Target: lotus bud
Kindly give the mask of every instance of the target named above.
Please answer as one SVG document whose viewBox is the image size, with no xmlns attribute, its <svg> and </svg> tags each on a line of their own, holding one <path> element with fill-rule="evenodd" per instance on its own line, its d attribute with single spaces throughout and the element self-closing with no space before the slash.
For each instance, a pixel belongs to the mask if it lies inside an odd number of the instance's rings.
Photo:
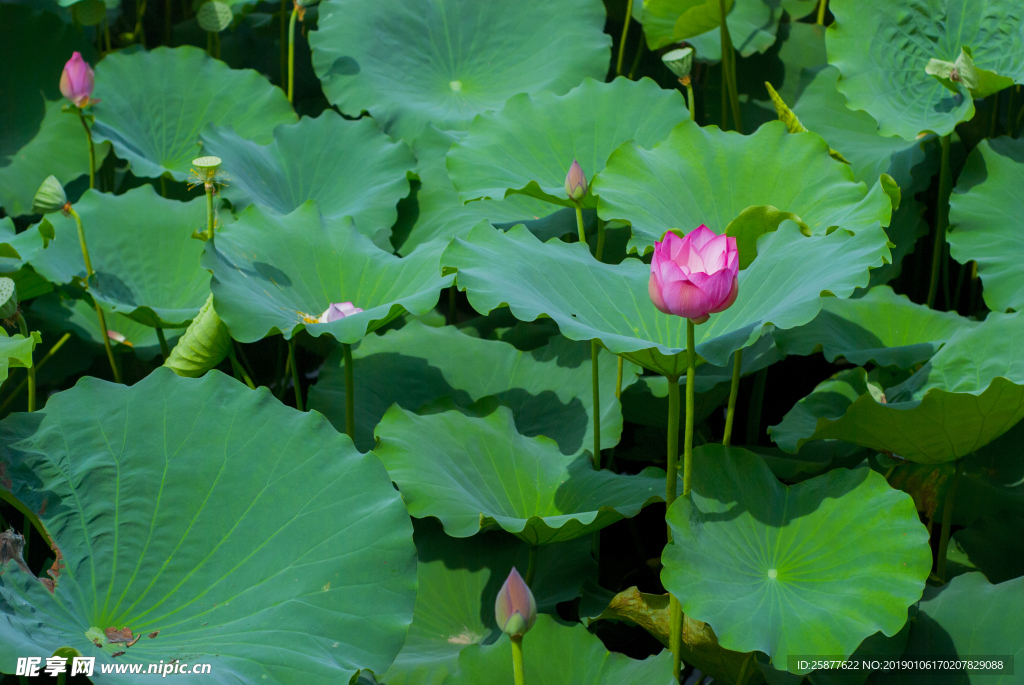
<svg viewBox="0 0 1024 685">
<path fill-rule="evenodd" d="M 587 180 L 577 160 L 574 160 L 567 174 L 565 182 L 565 192 L 569 199 L 578 202 L 584 198 L 588 189 Z"/>
<path fill-rule="evenodd" d="M 663 63 L 680 79 L 689 78 L 692 68 L 694 51 L 691 46 L 666 52 L 662 57 Z"/>
<path fill-rule="evenodd" d="M 716 234 L 702 225 L 682 238 L 670 231 L 661 242 L 656 242 L 649 283 L 649 295 L 656 308 L 663 313 L 689 318 L 696 324 L 705 323 L 710 314 L 723 311 L 734 303 L 738 294 L 739 255 L 735 238 Z"/>
<path fill-rule="evenodd" d="M 6 277 L 0 277 L 0 319 L 9 319 L 17 313 L 18 309 L 18 301 L 15 282 L 11 279 Z"/>
<path fill-rule="evenodd" d="M 495 617 L 499 628 L 510 637 L 522 637 L 534 624 L 536 620 L 537 610 L 535 599 L 530 589 L 514 567 L 500 589 L 495 602 Z"/>
<path fill-rule="evenodd" d="M 47 214 L 63 210 L 69 205 L 64 189 L 55 176 L 52 175 L 46 178 L 38 190 L 34 198 L 32 208 L 33 213 L 42 214 Z"/>
<path fill-rule="evenodd" d="M 99 100 L 90 100 L 94 85 L 94 74 L 92 69 L 83 59 L 79 52 L 75 51 L 66 64 L 62 73 L 59 86 L 62 95 L 79 108 L 83 108 Z"/>
<path fill-rule="evenodd" d="M 332 303 L 317 319 L 317 323 L 329 323 L 363 312 L 364 310 L 354 306 L 352 302 L 345 302 L 343 303 Z"/>
<path fill-rule="evenodd" d="M 122 334 L 116 331 L 107 329 L 107 335 L 109 339 L 117 343 L 124 344 L 128 344 L 126 337 Z"/>
</svg>

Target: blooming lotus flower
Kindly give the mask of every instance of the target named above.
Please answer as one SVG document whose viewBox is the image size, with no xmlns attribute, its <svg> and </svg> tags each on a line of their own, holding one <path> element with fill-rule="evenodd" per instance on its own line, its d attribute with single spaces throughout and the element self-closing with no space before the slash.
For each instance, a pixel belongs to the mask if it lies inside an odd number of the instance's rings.
<svg viewBox="0 0 1024 685">
<path fill-rule="evenodd" d="M 578 202 L 582 200 L 586 194 L 588 189 L 587 180 L 577 160 L 574 160 L 565 179 L 565 192 L 569 199 Z"/>
<path fill-rule="evenodd" d="M 345 302 L 343 303 L 332 303 L 317 319 L 317 323 L 328 323 L 339 320 L 352 315 L 363 312 L 364 310 L 354 306 L 352 302 Z"/>
<path fill-rule="evenodd" d="M 733 304 L 738 294 L 739 255 L 735 238 L 715 234 L 703 224 L 682 238 L 670 231 L 661 242 L 656 243 L 652 261 L 649 294 L 653 303 L 661 312 L 688 318 L 699 324 L 707 320 L 709 314 L 723 311 Z"/>
<path fill-rule="evenodd" d="M 90 99 L 94 86 L 94 74 L 92 69 L 83 59 L 79 52 L 75 51 L 66 64 L 60 79 L 60 92 L 77 107 L 82 108 L 91 103 L 99 101 Z"/>
<path fill-rule="evenodd" d="M 536 603 L 533 594 L 514 566 L 508 577 L 500 589 L 495 602 L 495 617 L 499 628 L 511 637 L 521 637 L 528 632 L 535 622 L 537 613 Z"/>
</svg>

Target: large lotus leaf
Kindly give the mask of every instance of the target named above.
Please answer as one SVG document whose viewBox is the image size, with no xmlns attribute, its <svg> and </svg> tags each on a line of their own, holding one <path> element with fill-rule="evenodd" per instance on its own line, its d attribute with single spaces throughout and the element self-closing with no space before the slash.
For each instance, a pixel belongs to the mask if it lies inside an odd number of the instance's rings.
<svg viewBox="0 0 1024 685">
<path fill-rule="evenodd" d="M 274 126 L 295 122 L 296 118 L 283 92 L 254 70 L 234 70 L 195 47 L 184 46 L 172 49 L 161 47 L 151 51 L 115 52 L 104 58 L 95 69 L 95 97 L 102 101 L 91 109 L 96 119 L 92 129 L 96 140 L 112 142 L 116 155 L 130 162 L 132 174 L 141 177 L 158 177 L 168 172 L 175 180 L 184 181 L 189 177 L 192 159 L 201 156 L 200 133 L 206 125 L 231 125 L 239 136 L 264 144 L 271 143 Z"/>
<path fill-rule="evenodd" d="M 443 129 L 466 129 L 476 113 L 500 107 L 511 95 L 549 91 L 563 94 L 586 77 L 604 78 L 608 67 L 610 38 L 603 30 L 606 15 L 601 0 L 522 0 L 514 4 L 460 0 L 440 0 L 426 4 L 418 0 L 328 0 L 320 4 L 318 30 L 310 34 L 314 66 L 329 100 L 345 114 L 356 116 L 367 110 L 387 132 L 411 142 L 429 122 Z"/>
<path fill-rule="evenodd" d="M 964 563 L 970 566 L 972 570 L 980 570 L 993 584 L 1024 576 L 1024 515 L 1007 511 L 995 517 L 980 519 L 967 528 L 960 529 L 951 539 L 947 557 L 948 561 L 954 561 L 954 551 L 959 553 Z"/>
<path fill-rule="evenodd" d="M 540 545 L 574 539 L 597 531 L 621 519 L 635 516 L 647 503 L 664 499 L 664 474 L 618 475 L 606 470 L 594 471 L 589 451 L 575 456 L 563 455 L 554 441 L 543 436 L 525 437 L 517 431 L 511 410 L 501 405 L 486 417 L 470 417 L 456 410 L 420 416 L 393 405 L 376 428 L 378 444 L 374 451 L 399 487 L 411 515 L 418 518 L 432 516 L 440 519 L 449 535 L 466 538 L 494 524 L 531 544 Z"/>
<path fill-rule="evenodd" d="M 463 202 L 484 198 L 502 198 L 509 194 L 521 193 L 568 207 L 575 205 L 565 194 L 566 176 L 574 159 L 578 161 L 589 180 L 604 169 L 609 154 L 624 141 L 633 140 L 637 145 L 648 147 L 664 139 L 675 126 L 690 117 L 679 90 L 664 90 L 648 78 L 633 82 L 621 76 L 609 84 L 589 79 L 562 97 L 552 93 L 522 94 L 509 99 L 500 111 L 478 115 L 470 127 L 468 135 L 453 146 L 447 157 L 448 170 Z M 596 207 L 596 198 L 588 193 L 584 203 Z"/>
<path fill-rule="evenodd" d="M 1003 656 L 1003 672 L 973 673 L 969 675 L 963 670 L 948 671 L 938 677 L 935 671 L 886 672 L 877 682 L 885 684 L 916 685 L 979 683 L 998 685 L 1012 685 L 1020 683 L 1020 665 L 1024 656 L 1024 626 L 1020 619 L 1024 609 L 1024 583 L 1020 578 L 993 585 L 980 573 L 968 573 L 954 578 L 944 587 L 927 589 L 910 632 L 907 649 L 901 659 L 987 660 L 991 657 Z"/>
<path fill-rule="evenodd" d="M 92 265 L 96 273 L 89 290 L 93 297 L 109 305 L 111 309 L 150 326 L 184 327 L 198 312 L 209 293 L 208 276 L 198 265 L 203 243 L 190 237 L 196 228 L 205 224 L 206 204 L 201 196 L 187 203 L 161 198 L 149 184 L 115 195 L 88 190 L 75 206 L 83 225 Z M 53 283 L 66 284 L 87 275 L 74 218 L 55 213 L 47 216 L 56 231 L 56 238 L 45 250 L 39 250 L 30 262 L 36 271 Z"/>
<path fill-rule="evenodd" d="M 43 249 L 43 239 L 39 230 L 28 230 L 17 233 L 13 220 L 9 217 L 2 217 L 0 221 L 0 273 L 13 278 L 12 274 L 22 268 L 39 250 Z M 19 287 L 18 292 L 20 300 L 26 300 L 32 297 Z"/>
<path fill-rule="evenodd" d="M 331 109 L 314 119 L 303 118 L 296 124 L 279 126 L 274 131 L 274 141 L 266 146 L 246 140 L 228 126 L 207 129 L 203 134 L 204 152 L 218 156 L 223 160 L 222 169 L 229 179 L 222 193 L 238 211 L 253 202 L 282 214 L 289 214 L 307 200 L 318 200 L 321 212 L 328 217 L 352 216 L 358 230 L 389 250 L 390 229 L 397 217 L 396 203 L 410 193 L 407 173 L 415 169 L 416 161 L 407 145 L 394 142 L 383 133 L 372 118 L 345 120 Z"/>
<path fill-rule="evenodd" d="M 577 231 L 575 211 L 566 213 L 550 203 L 520 194 L 511 195 L 505 199 L 478 200 L 463 205 L 449 175 L 446 165 L 446 155 L 454 143 L 465 136 L 465 132 L 441 131 L 429 124 L 412 144 L 418 163 L 417 170 L 421 184 L 417 193 L 418 217 L 408 237 L 399 248 L 401 254 L 406 255 L 419 246 L 438 238 L 449 239 L 457 235 L 464 235 L 483 220 L 495 223 L 524 223 L 529 224 L 550 217 L 553 222 L 561 219 L 558 235 Z"/>
<path fill-rule="evenodd" d="M 774 337 L 779 348 L 786 355 L 809 355 L 820 349 L 828 361 L 833 362 L 839 356 L 857 365 L 863 365 L 872 362 L 881 366 L 897 366 L 906 370 L 927 360 L 958 330 L 977 326 L 977 322 L 961 317 L 954 312 L 940 312 L 912 302 L 905 295 L 896 295 L 889 286 L 877 286 L 858 299 L 826 298 L 822 300 L 822 310 L 813 321 L 801 327 L 775 333 Z"/>
<path fill-rule="evenodd" d="M 278 332 L 290 338 L 305 327 L 315 338 L 326 333 L 341 342 L 352 343 L 408 311 L 418 316 L 432 309 L 438 301 L 440 290 L 451 284 L 451 277 L 441 277 L 438 262 L 440 248 L 420 250 L 403 260 L 379 250 L 371 241 L 356 230 L 350 218 L 332 219 L 321 216 L 316 201 L 309 201 L 287 216 L 265 211 L 255 205 L 246 209 L 236 222 L 224 227 L 207 246 L 201 263 L 214 274 L 211 284 L 216 310 L 237 341 L 251 343 Z M 365 311 L 330 323 L 318 324 L 315 319 L 333 303 L 351 302 Z"/>
<path fill-rule="evenodd" d="M 629 248 L 646 254 L 668 229 L 677 228 L 687 232 L 703 223 L 719 234 L 748 207 L 766 205 L 797 215 L 815 234 L 822 234 L 835 225 L 856 232 L 876 224 L 889 225 L 893 205 L 884 192 L 869 192 L 865 184 L 854 181 L 850 166 L 830 158 L 828 145 L 815 134 L 790 134 L 782 122 L 769 122 L 748 136 L 698 126 L 689 120 L 676 127 L 667 138 L 649 150 L 633 143 L 624 143 L 610 157 L 606 168 L 593 184 L 593 192 L 599 196 L 599 215 L 605 219 L 621 219 L 631 222 L 633 233 Z"/>
<path fill-rule="evenodd" d="M 11 562 L 0 568 L 0 669 L 12 673 L 17 655 L 48 654 L 65 645 L 97 659 L 97 683 L 101 663 L 119 663 L 141 663 L 180 658 L 209 663 L 222 682 L 345 683 L 360 667 L 384 672 L 402 647 L 412 617 L 415 591 L 415 552 L 408 515 L 378 459 L 361 455 L 319 415 L 285 408 L 264 388 L 255 392 L 217 372 L 193 381 L 160 368 L 130 388 L 84 377 L 75 388 L 51 397 L 43 411 L 9 416 L 1 425 L 0 456 L 14 495 L 37 513 L 63 555 L 54 594 Z M 137 643 L 95 646 L 88 636 L 115 626 L 142 637 Z M 184 679 L 199 684 L 206 676 Z"/>
<path fill-rule="evenodd" d="M 365 451 L 374 447 L 374 428 L 394 403 L 413 412 L 436 400 L 450 396 L 458 406 L 466 407 L 486 396 L 495 395 L 500 403 L 512 409 L 519 433 L 528 436 L 544 435 L 556 441 L 564 454 L 574 454 L 593 445 L 593 402 L 590 345 L 556 336 L 546 345 L 526 353 L 507 343 L 473 337 L 450 326 L 435 328 L 413 321 L 400 329 L 363 339 L 353 353 L 355 393 L 356 446 Z M 345 387 L 343 353 L 339 348 L 328 357 L 309 396 L 310 407 L 324 414 L 340 431 L 345 429 Z M 615 394 L 617 360 L 612 354 L 599 354 L 602 447 L 609 448 L 618 443 L 622 428 L 622 415 Z M 637 368 L 630 364 L 624 368 L 623 387 L 629 387 L 636 379 Z M 383 385 L 380 378 L 390 379 Z"/>
<path fill-rule="evenodd" d="M 7 379 L 10 368 L 20 367 L 24 368 L 31 367 L 33 363 L 32 357 L 35 346 L 41 339 L 38 333 L 32 333 L 27 338 L 19 334 L 11 336 L 7 333 L 6 329 L 0 326 L 0 384 Z"/>
<path fill-rule="evenodd" d="M 805 127 L 825 139 L 829 146 L 842 154 L 850 163 L 855 179 L 871 184 L 883 173 L 891 174 L 906 192 L 911 180 L 909 169 L 924 159 L 921 140 L 908 141 L 898 136 L 880 135 L 876 121 L 865 112 L 847 107 L 846 97 L 836 88 L 840 73 L 836 67 L 830 66 L 818 72 L 803 91 L 793 110 Z"/>
<path fill-rule="evenodd" d="M 951 229 L 947 236 L 951 255 L 960 262 L 976 261 L 979 275 L 984 285 L 983 294 L 986 304 L 994 311 L 1017 310 L 1024 308 L 1024 274 L 1020 267 L 1024 254 L 1024 139 L 999 138 L 994 140 L 983 140 L 970 155 L 950 200 L 950 215 Z"/>
<path fill-rule="evenodd" d="M 769 0 L 734 0 L 729 8 L 726 21 L 734 48 L 743 57 L 764 52 L 774 44 L 783 8 L 780 3 Z M 685 30 L 686 20 L 679 10 L 695 4 L 693 0 L 650 0 L 640 9 L 641 2 L 635 0 L 634 7 L 638 21 L 642 22 L 648 47 L 655 50 L 679 41 L 684 33 L 692 34 L 692 30 Z M 694 47 L 696 60 L 712 62 L 721 60 L 721 45 L 718 15 L 718 0 L 707 0 L 699 4 L 713 8 L 715 17 L 714 27 L 699 34 L 685 39 L 687 43 Z M 676 28 L 684 29 L 676 36 Z"/>
<path fill-rule="evenodd" d="M 797 446 L 814 439 L 841 439 L 875 449 L 889 451 L 915 462 L 936 464 L 951 461 L 968 455 L 1003 434 L 1024 417 L 1024 360 L 1019 353 L 1019 341 L 1024 334 L 1024 314 L 1005 315 L 993 313 L 979 326 L 959 330 L 929 362 L 906 381 L 885 391 L 886 403 L 879 402 L 871 393 L 862 394 L 839 414 L 835 403 L 829 403 L 829 409 L 792 436 Z"/>
<path fill-rule="evenodd" d="M 445 270 L 458 270 L 458 288 L 467 291 L 471 305 L 484 314 L 506 303 L 518 320 L 531 321 L 545 314 L 556 321 L 562 334 L 574 340 L 599 339 L 609 350 L 662 374 L 679 376 L 685 367 L 686 319 L 660 313 L 649 300 L 650 267 L 631 257 L 616 265 L 596 263 L 584 246 L 553 241 L 543 244 L 522 228 L 500 233 L 486 228 L 473 230 L 465 240 L 455 239 L 441 258 Z M 697 327 L 695 341 L 702 360 L 724 367 L 733 351 L 756 343 L 768 323 L 783 330 L 807 323 L 817 315 L 824 290 L 843 298 L 867 283 L 868 269 L 882 264 L 889 256 L 885 234 L 877 224 L 855 235 L 840 229 L 826 236 L 803 236 L 793 222 L 784 222 L 780 228 L 758 240 L 758 258 L 739 275 L 739 295 L 733 306 Z"/>
<path fill-rule="evenodd" d="M 787 660 L 788 655 L 851 655 L 865 638 L 879 631 L 892 637 L 907 621 L 907 608 L 920 597 L 932 564 L 927 529 L 921 524 L 910 496 L 890 488 L 883 477 L 869 469 L 836 469 L 792 486 L 781 485 L 759 457 L 740 448 L 706 445 L 695 450 L 691 496 L 678 498 L 666 514 L 673 538 L 663 553 L 662 582 L 680 600 L 684 613 L 711 626 L 723 648 L 744 652 L 758 650 L 769 654 L 776 669 L 798 672 Z"/>
<path fill-rule="evenodd" d="M 636 660 L 619 653 L 609 652 L 599 638 L 579 624 L 565 625 L 546 615 L 539 615 L 536 624 L 523 638 L 524 680 L 532 685 L 621 685 L 627 683 L 648 683 L 655 685 L 672 682 L 672 654 L 667 650 L 644 660 Z M 444 685 L 513 685 L 512 650 L 509 638 L 504 635 L 492 645 L 473 645 L 460 652 L 457 673 L 449 676 L 444 680 Z"/>
<path fill-rule="evenodd" d="M 836 0 L 828 6 L 836 18 L 826 35 L 829 61 L 843 73 L 837 87 L 846 96 L 850 109 L 867 111 L 877 122 L 880 133 L 886 136 L 896 135 L 912 142 L 922 131 L 948 135 L 957 123 L 971 119 L 975 112 L 973 100 L 965 87 L 953 92 L 925 70 L 930 59 L 955 62 L 963 47 L 971 48 L 976 66 L 1010 78 L 1019 83 L 1024 81 L 1024 6 L 1015 0 Z"/>
<path fill-rule="evenodd" d="M 785 24 L 785 39 L 778 50 L 778 57 L 783 66 L 783 78 L 780 84 L 775 78 L 773 85 L 784 102 L 791 106 L 799 102 L 806 88 L 823 67 L 827 66 L 827 58 L 825 46 L 825 27 L 817 24 L 795 22 Z"/>
<path fill-rule="evenodd" d="M 493 642 L 500 634 L 494 619 L 494 602 L 501 585 L 514 566 L 524 575 L 528 566 L 529 546 L 502 531 L 487 531 L 469 538 L 458 539 L 446 535 L 434 519 L 414 520 L 418 562 L 418 586 L 414 614 L 407 641 L 392 666 L 382 677 L 386 685 L 440 685 L 447 674 L 456 670 L 459 652 L 469 645 Z M 574 599 L 586 579 L 596 577 L 596 566 L 591 557 L 591 540 L 581 539 L 538 549 L 536 572 L 531 588 L 540 611 L 553 613 L 557 603 Z"/>
</svg>

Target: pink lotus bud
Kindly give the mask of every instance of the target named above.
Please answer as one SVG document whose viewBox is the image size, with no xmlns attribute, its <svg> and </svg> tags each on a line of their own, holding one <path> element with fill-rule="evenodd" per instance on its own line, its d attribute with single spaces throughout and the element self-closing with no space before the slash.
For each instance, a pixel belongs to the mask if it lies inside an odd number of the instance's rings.
<svg viewBox="0 0 1024 685">
<path fill-rule="evenodd" d="M 656 243 L 652 261 L 649 294 L 653 303 L 661 312 L 688 318 L 697 324 L 705 322 L 710 314 L 720 312 L 732 305 L 738 294 L 739 255 L 735 238 L 715 234 L 703 224 L 682 238 L 670 231 L 661 242 Z"/>
<path fill-rule="evenodd" d="M 122 334 L 113 330 L 108 330 L 107 335 L 109 339 L 115 342 L 124 344 L 126 341 L 126 337 Z"/>
<path fill-rule="evenodd" d="M 343 303 L 332 303 L 317 320 L 318 323 L 328 323 L 342 319 L 348 316 L 363 312 L 364 310 L 354 306 L 352 302 L 345 302 Z"/>
<path fill-rule="evenodd" d="M 567 174 L 565 182 L 565 190 L 568 198 L 576 202 L 582 201 L 588 190 L 587 180 L 578 162 L 575 158 Z"/>
<path fill-rule="evenodd" d="M 499 592 L 495 602 L 495 617 L 499 628 L 505 633 L 512 637 L 520 637 L 530 630 L 536 620 L 537 610 L 535 599 L 530 589 L 519 574 L 514 566 Z"/>
<path fill-rule="evenodd" d="M 93 102 L 99 101 L 90 99 L 94 86 L 94 74 L 92 69 L 82 58 L 81 54 L 76 50 L 66 64 L 60 79 L 60 92 L 77 107 L 82 108 Z"/>
</svg>

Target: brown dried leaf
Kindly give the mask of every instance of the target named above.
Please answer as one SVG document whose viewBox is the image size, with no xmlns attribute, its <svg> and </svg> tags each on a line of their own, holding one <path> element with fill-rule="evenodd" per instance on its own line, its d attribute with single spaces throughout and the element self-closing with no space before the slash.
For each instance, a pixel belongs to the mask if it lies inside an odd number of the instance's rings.
<svg viewBox="0 0 1024 685">
<path fill-rule="evenodd" d="M 130 628 L 125 627 L 118 631 L 115 627 L 109 627 L 104 630 L 108 643 L 129 643 L 133 641 L 133 634 Z"/>
</svg>

